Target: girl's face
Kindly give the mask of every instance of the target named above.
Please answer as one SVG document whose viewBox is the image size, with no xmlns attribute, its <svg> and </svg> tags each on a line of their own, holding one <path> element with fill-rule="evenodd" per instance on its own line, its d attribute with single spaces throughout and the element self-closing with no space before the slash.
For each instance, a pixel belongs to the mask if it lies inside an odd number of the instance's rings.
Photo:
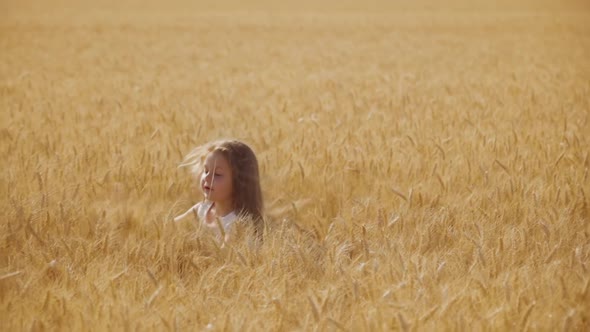
<svg viewBox="0 0 590 332">
<path fill-rule="evenodd" d="M 232 199 L 232 171 L 228 161 L 220 152 L 212 152 L 206 158 L 200 182 L 201 188 L 205 196 L 209 201 L 218 202 L 225 202 Z"/>
</svg>

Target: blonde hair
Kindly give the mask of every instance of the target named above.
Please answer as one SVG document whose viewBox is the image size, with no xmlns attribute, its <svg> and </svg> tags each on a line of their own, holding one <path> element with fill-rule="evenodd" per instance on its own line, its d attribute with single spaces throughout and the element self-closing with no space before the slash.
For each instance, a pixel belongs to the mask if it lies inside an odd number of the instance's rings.
<svg viewBox="0 0 590 332">
<path fill-rule="evenodd" d="M 247 145 L 240 141 L 232 139 L 211 142 L 196 148 L 187 155 L 184 161 L 179 167 L 190 166 L 193 174 L 199 178 L 204 168 L 204 161 L 209 154 L 216 152 L 221 153 L 226 159 L 231 167 L 233 192 L 232 190 L 233 209 L 240 218 L 248 219 L 252 221 L 257 238 L 261 240 L 264 226 L 263 211 L 263 202 L 258 163 L 257 159 L 252 149 Z"/>
</svg>

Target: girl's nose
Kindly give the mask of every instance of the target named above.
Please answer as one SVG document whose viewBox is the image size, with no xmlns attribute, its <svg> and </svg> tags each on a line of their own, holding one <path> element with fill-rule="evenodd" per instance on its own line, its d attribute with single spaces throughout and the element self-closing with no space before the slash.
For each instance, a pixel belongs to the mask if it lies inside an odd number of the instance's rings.
<svg viewBox="0 0 590 332">
<path fill-rule="evenodd" d="M 204 177 L 204 181 L 207 183 L 211 183 L 212 178 L 211 174 L 206 175 Z"/>
</svg>

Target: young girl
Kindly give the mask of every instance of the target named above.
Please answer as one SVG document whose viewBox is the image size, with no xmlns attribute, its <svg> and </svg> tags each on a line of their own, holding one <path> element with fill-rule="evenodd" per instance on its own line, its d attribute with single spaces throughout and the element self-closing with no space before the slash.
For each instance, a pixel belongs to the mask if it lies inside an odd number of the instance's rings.
<svg viewBox="0 0 590 332">
<path fill-rule="evenodd" d="M 252 224 L 256 239 L 262 240 L 263 224 L 262 210 L 263 204 L 257 159 L 252 149 L 242 142 L 235 140 L 223 140 L 209 143 L 196 148 L 186 157 L 184 163 L 180 166 L 192 166 L 192 171 L 200 180 L 200 188 L 204 195 L 204 199 L 173 220 L 178 221 L 194 214 L 205 227 L 214 231 L 220 236 L 224 234 L 224 242 L 232 238 L 232 231 L 236 228 L 234 224 L 241 220 Z"/>
</svg>

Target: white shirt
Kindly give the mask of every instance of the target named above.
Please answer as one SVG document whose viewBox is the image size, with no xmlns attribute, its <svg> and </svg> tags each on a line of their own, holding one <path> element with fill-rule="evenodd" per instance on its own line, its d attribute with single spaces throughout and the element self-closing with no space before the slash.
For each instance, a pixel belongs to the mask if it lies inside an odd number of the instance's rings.
<svg viewBox="0 0 590 332">
<path fill-rule="evenodd" d="M 192 209 L 196 212 L 198 217 L 205 227 L 212 228 L 219 234 L 219 231 L 217 223 L 207 223 L 206 218 L 206 214 L 211 208 L 214 202 L 206 201 L 202 201 L 193 206 Z M 229 231 L 230 227 L 238 218 L 234 211 L 233 211 L 228 214 L 222 217 L 218 217 L 224 229 L 225 234 Z"/>
</svg>

